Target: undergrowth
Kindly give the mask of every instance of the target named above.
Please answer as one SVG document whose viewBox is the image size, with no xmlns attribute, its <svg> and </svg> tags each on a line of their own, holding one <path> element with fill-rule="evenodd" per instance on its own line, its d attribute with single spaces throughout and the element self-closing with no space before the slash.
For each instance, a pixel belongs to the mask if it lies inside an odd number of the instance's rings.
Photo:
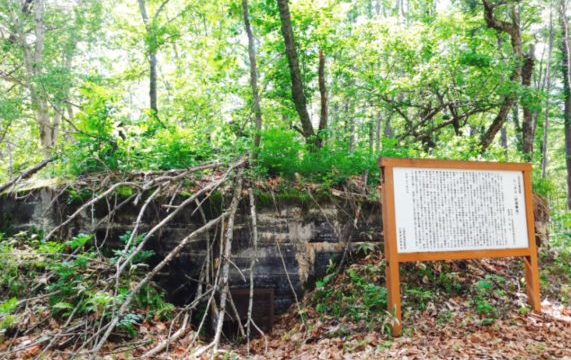
<svg viewBox="0 0 571 360">
<path fill-rule="evenodd" d="M 134 265 L 126 278 L 122 278 L 116 292 L 110 278 L 114 273 L 118 253 L 111 257 L 103 257 L 92 245 L 93 236 L 81 234 L 66 242 L 52 241 L 43 241 L 41 237 L 34 234 L 20 233 L 10 237 L 0 236 L 0 298 L 4 299 L 0 304 L 0 343 L 10 337 L 24 334 L 37 325 L 38 317 L 51 318 L 61 325 L 70 317 L 82 318 L 86 325 L 96 323 L 105 324 L 113 314 L 115 308 L 121 304 L 129 289 L 130 284 L 140 278 L 147 268 L 143 262 L 152 254 L 147 251 L 134 260 Z M 133 337 L 137 335 L 137 328 L 146 319 L 166 320 L 173 315 L 174 306 L 166 301 L 163 291 L 153 286 L 146 286 L 139 294 L 131 306 L 129 313 L 121 318 L 118 328 L 123 337 Z"/>
<path fill-rule="evenodd" d="M 426 148 L 417 143 L 408 143 L 392 138 L 384 137 L 379 151 L 370 144 L 360 144 L 353 148 L 345 138 L 338 138 L 329 133 L 323 146 L 319 148 L 310 142 L 306 143 L 296 131 L 279 127 L 268 127 L 261 132 L 261 146 L 253 150 L 250 139 L 228 130 L 223 133 L 212 132 L 206 123 L 188 129 L 169 122 L 163 122 L 152 116 L 144 121 L 134 121 L 119 114 L 117 107 L 118 100 L 116 94 L 96 84 L 87 82 L 83 85 L 82 94 L 87 100 L 77 116 L 76 130 L 73 135 L 74 141 L 65 143 L 60 149 L 57 163 L 49 176 L 72 177 L 108 171 L 127 172 L 146 170 L 165 170 L 186 168 L 212 160 L 227 162 L 252 152 L 257 155 L 253 167 L 260 178 L 280 177 L 318 183 L 328 188 L 345 183 L 350 177 L 367 175 L 369 185 L 375 186 L 380 178 L 378 158 L 423 158 L 488 161 L 525 161 L 524 157 L 516 150 L 508 150 L 493 146 L 483 155 L 476 139 L 456 137 L 444 138 L 432 148 Z M 553 182 L 536 176 L 534 180 L 534 191 L 545 196 L 558 191 Z"/>
<path fill-rule="evenodd" d="M 447 326 L 455 321 L 463 326 L 492 326 L 500 319 L 506 319 L 515 313 L 525 317 L 531 311 L 526 301 L 522 262 L 517 259 L 489 261 L 485 267 L 481 261 L 467 261 L 401 264 L 401 279 L 403 315 L 405 323 L 414 324 L 414 319 L 427 314 L 436 318 L 436 326 Z M 387 310 L 387 291 L 385 283 L 385 260 L 376 249 L 369 249 L 366 256 L 355 254 L 354 263 L 337 275 L 333 265 L 329 274 L 317 282 L 315 289 L 308 298 L 308 305 L 311 310 L 306 312 L 326 323 L 342 323 L 341 330 L 323 335 L 327 337 L 343 335 L 339 333 L 366 333 L 371 331 L 383 333 L 390 337 L 390 325 L 394 320 Z M 542 267 L 542 274 L 550 274 L 552 281 L 561 282 L 568 278 L 569 264 L 561 254 L 553 258 L 553 252 L 546 248 L 542 248 L 542 257 L 552 259 Z M 564 301 L 567 291 L 564 287 L 555 293 Z M 413 332 L 414 326 L 410 325 L 407 330 Z M 492 267 L 495 271 L 489 272 Z"/>
</svg>

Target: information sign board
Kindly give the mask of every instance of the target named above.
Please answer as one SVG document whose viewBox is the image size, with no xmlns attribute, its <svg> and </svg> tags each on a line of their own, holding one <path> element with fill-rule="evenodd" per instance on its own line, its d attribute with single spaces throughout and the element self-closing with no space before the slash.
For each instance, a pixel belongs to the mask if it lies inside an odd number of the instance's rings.
<svg viewBox="0 0 571 360">
<path fill-rule="evenodd" d="M 398 322 L 393 326 L 393 335 L 401 335 L 401 308 L 399 263 L 404 262 L 522 256 L 525 262 L 528 300 L 535 311 L 540 311 L 539 281 L 537 252 L 535 238 L 531 184 L 532 166 L 528 164 L 400 159 L 381 159 L 380 164 L 382 172 L 381 199 L 382 204 L 385 251 L 387 262 L 387 286 L 389 294 L 389 307 Z"/>
</svg>

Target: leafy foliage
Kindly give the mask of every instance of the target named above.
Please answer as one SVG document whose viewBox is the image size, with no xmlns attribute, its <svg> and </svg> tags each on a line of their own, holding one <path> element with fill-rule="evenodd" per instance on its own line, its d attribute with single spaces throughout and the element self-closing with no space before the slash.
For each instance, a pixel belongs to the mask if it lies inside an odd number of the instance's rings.
<svg viewBox="0 0 571 360">
<path fill-rule="evenodd" d="M 128 277 L 122 280 L 116 295 L 106 284 L 105 277 L 110 275 L 110 270 L 114 269 L 113 259 L 101 256 L 91 245 L 93 237 L 86 234 L 81 234 L 66 242 L 44 242 L 37 237 L 22 233 L 14 237 L 3 238 L 0 242 L 0 265 L 4 271 L 0 277 L 0 293 L 7 301 L 0 304 L 0 320 L 3 328 L 10 328 L 18 324 L 22 304 L 21 300 L 40 295 L 39 299 L 46 298 L 48 315 L 57 320 L 64 321 L 72 314 L 88 317 L 97 321 L 108 321 L 115 308 L 123 302 L 131 282 L 139 278 L 143 273 L 139 267 L 133 267 Z M 131 306 L 130 311 L 120 322 L 120 328 L 126 331 L 132 336 L 136 336 L 138 325 L 147 318 L 169 319 L 174 311 L 174 306 L 166 302 L 162 291 L 148 285 L 138 295 L 136 300 Z M 144 261 L 144 257 L 138 257 L 137 261 Z"/>
<path fill-rule="evenodd" d="M 324 279 L 317 282 L 315 292 L 312 300 L 318 313 L 325 317 L 340 318 L 346 318 L 352 322 L 364 322 L 367 329 L 385 332 L 389 329 L 391 318 L 387 310 L 387 289 L 379 284 L 379 280 L 383 277 L 384 269 L 384 262 L 376 262 L 374 255 L 370 255 L 371 263 L 364 265 L 353 265 L 337 278 L 334 273 L 327 275 Z"/>
</svg>

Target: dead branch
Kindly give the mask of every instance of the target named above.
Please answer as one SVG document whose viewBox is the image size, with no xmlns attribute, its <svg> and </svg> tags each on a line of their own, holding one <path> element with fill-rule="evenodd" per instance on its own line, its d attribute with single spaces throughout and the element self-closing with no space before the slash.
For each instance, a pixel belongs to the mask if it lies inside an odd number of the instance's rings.
<svg viewBox="0 0 571 360">
<path fill-rule="evenodd" d="M 204 233 L 226 218 L 229 214 L 229 212 L 225 212 L 218 217 L 210 221 L 205 225 L 194 231 L 186 237 L 150 272 L 129 292 L 125 300 L 109 324 L 103 336 L 99 340 L 91 352 L 94 359 L 109 336 L 116 326 L 119 321 L 121 316 L 127 311 L 131 303 L 142 288 L 162 269 L 187 245 L 195 241 L 198 236 Z"/>
<path fill-rule="evenodd" d="M 118 278 L 132 260 L 143 248 L 152 235 L 168 223 L 180 212 L 187 206 L 195 201 L 200 196 L 205 193 L 211 193 L 214 191 L 227 180 L 231 173 L 237 167 L 242 165 L 246 162 L 242 160 L 230 166 L 230 167 L 221 179 L 204 187 L 187 199 L 182 202 L 178 207 L 150 230 L 141 241 L 136 248 L 118 268 L 116 276 Z"/>
<path fill-rule="evenodd" d="M 140 357 L 144 359 L 147 358 L 151 358 L 163 351 L 170 344 L 177 340 L 186 333 L 188 326 L 189 315 L 187 312 L 184 317 L 183 322 L 180 328 L 171 336 L 152 349 L 148 351 Z"/>
<path fill-rule="evenodd" d="M 231 254 L 235 216 L 241 196 L 242 188 L 242 179 L 243 169 L 240 169 L 236 179 L 234 195 L 230 205 L 229 214 L 224 247 L 224 255 L 221 260 L 224 262 L 222 266 L 221 283 L 217 286 L 221 289 L 220 302 L 220 310 L 218 316 L 213 344 L 213 354 L 215 354 L 218 349 L 225 315 L 226 303 L 228 295 L 229 269 L 229 261 Z"/>
<path fill-rule="evenodd" d="M 102 193 L 95 197 L 91 199 L 91 200 L 84 204 L 64 221 L 53 229 L 46 235 L 45 240 L 49 240 L 58 230 L 67 225 L 77 217 L 83 211 L 90 206 L 94 204 L 108 195 L 114 191 L 118 188 L 122 186 L 128 186 L 137 187 L 139 184 L 132 182 L 120 182 L 115 184 Z"/>
<path fill-rule="evenodd" d="M 29 178 L 41 170 L 49 164 L 55 160 L 55 158 L 51 158 L 43 161 L 23 173 L 14 179 L 5 184 L 0 186 L 0 193 L 4 192 L 5 191 L 10 188 L 14 187 L 17 183 L 28 178 Z"/>
<path fill-rule="evenodd" d="M 258 240 L 257 217 L 255 202 L 255 197 L 251 186 L 248 191 L 250 206 L 250 210 L 252 226 L 252 243 L 254 251 L 250 264 L 249 273 L 249 300 L 246 326 L 247 346 L 247 350 L 249 354 L 250 352 L 251 325 L 253 325 L 260 333 L 264 338 L 267 341 L 264 333 L 257 327 L 252 318 L 254 290 L 254 268 L 257 261 L 258 249 Z"/>
</svg>

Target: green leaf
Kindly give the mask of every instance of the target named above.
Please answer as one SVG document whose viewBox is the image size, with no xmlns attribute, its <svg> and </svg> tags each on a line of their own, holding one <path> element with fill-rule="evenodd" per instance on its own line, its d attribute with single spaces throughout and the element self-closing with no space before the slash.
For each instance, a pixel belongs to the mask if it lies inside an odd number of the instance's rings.
<svg viewBox="0 0 571 360">
<path fill-rule="evenodd" d="M 0 314 L 11 314 L 17 307 L 19 303 L 18 299 L 15 297 L 11 298 L 5 302 L 0 304 Z"/>
<path fill-rule="evenodd" d="M 57 310 L 68 310 L 73 309 L 73 305 L 69 303 L 65 302 L 58 302 L 52 306 L 52 309 Z"/>
</svg>

